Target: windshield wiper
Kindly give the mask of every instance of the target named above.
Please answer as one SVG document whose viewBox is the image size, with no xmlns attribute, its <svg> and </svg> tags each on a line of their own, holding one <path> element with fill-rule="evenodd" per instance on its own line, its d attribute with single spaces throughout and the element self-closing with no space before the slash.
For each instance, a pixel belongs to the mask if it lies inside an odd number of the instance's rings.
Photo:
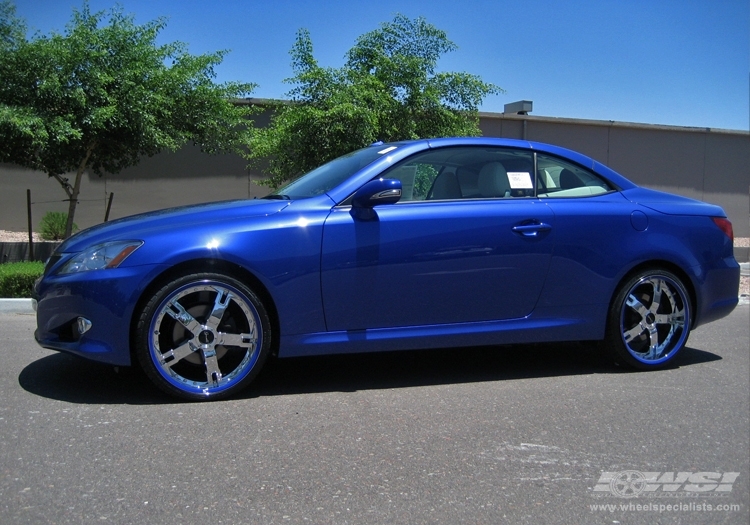
<svg viewBox="0 0 750 525">
<path fill-rule="evenodd" d="M 281 194 L 270 194 L 262 198 L 264 199 L 283 200 L 291 200 L 291 198 L 289 195 Z"/>
</svg>

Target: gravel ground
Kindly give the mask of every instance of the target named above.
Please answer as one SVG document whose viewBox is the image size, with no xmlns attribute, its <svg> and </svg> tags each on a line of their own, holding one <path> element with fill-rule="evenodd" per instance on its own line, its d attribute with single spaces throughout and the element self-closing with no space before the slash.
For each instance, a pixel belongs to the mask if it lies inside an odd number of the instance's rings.
<svg viewBox="0 0 750 525">
<path fill-rule="evenodd" d="M 13 232 L 4 230 L 0 230 L 0 242 L 28 242 L 28 232 Z M 742 276 L 740 284 L 740 295 L 750 295 L 750 277 Z M 750 247 L 750 238 L 735 238 L 734 242 L 734 246 L 739 247 Z M 38 233 L 34 233 L 34 242 L 40 242 L 42 240 Z"/>
<path fill-rule="evenodd" d="M 28 242 L 28 232 L 15 232 L 3 230 L 0 230 L 0 242 Z M 33 232 L 33 238 L 34 242 L 39 242 L 43 241 L 39 233 Z"/>
</svg>

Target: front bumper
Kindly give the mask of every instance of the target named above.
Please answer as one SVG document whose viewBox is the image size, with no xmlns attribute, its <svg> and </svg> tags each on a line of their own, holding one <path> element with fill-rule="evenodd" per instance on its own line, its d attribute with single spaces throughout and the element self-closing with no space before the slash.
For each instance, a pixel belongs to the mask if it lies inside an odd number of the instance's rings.
<svg viewBox="0 0 750 525">
<path fill-rule="evenodd" d="M 131 322 L 134 310 L 146 284 L 160 269 L 156 266 L 139 266 L 137 267 L 99 270 L 67 275 L 46 275 L 35 285 L 35 296 L 37 316 L 37 328 L 34 335 L 37 342 L 42 347 L 80 356 L 88 359 L 119 366 L 131 365 L 130 340 Z"/>
</svg>

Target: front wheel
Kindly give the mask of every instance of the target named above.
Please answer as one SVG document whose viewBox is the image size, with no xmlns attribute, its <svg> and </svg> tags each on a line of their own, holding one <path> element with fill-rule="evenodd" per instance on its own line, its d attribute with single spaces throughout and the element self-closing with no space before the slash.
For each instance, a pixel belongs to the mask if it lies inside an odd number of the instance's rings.
<svg viewBox="0 0 750 525">
<path fill-rule="evenodd" d="M 685 287 L 679 278 L 668 271 L 652 269 L 640 272 L 623 284 L 616 296 L 609 311 L 607 329 L 606 344 L 617 362 L 642 370 L 662 368 L 672 361 L 682 348 L 686 345 L 692 320 L 690 299 Z"/>
<path fill-rule="evenodd" d="M 135 353 L 146 374 L 157 387 L 171 395 L 189 400 L 210 400 L 228 397 L 246 387 L 258 373 L 269 352 L 271 337 L 270 321 L 262 302 L 248 287 L 231 277 L 220 274 L 206 273 L 187 275 L 173 280 L 156 292 L 141 311 L 135 334 Z"/>
</svg>

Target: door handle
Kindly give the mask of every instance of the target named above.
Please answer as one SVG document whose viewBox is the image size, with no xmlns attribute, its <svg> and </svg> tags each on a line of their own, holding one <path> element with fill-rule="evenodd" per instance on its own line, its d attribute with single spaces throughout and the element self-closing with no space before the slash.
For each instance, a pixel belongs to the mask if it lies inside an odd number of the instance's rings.
<svg viewBox="0 0 750 525">
<path fill-rule="evenodd" d="M 551 225 L 542 222 L 534 221 L 535 222 L 520 224 L 512 227 L 512 231 L 526 237 L 537 237 L 541 233 L 551 230 Z"/>
</svg>

